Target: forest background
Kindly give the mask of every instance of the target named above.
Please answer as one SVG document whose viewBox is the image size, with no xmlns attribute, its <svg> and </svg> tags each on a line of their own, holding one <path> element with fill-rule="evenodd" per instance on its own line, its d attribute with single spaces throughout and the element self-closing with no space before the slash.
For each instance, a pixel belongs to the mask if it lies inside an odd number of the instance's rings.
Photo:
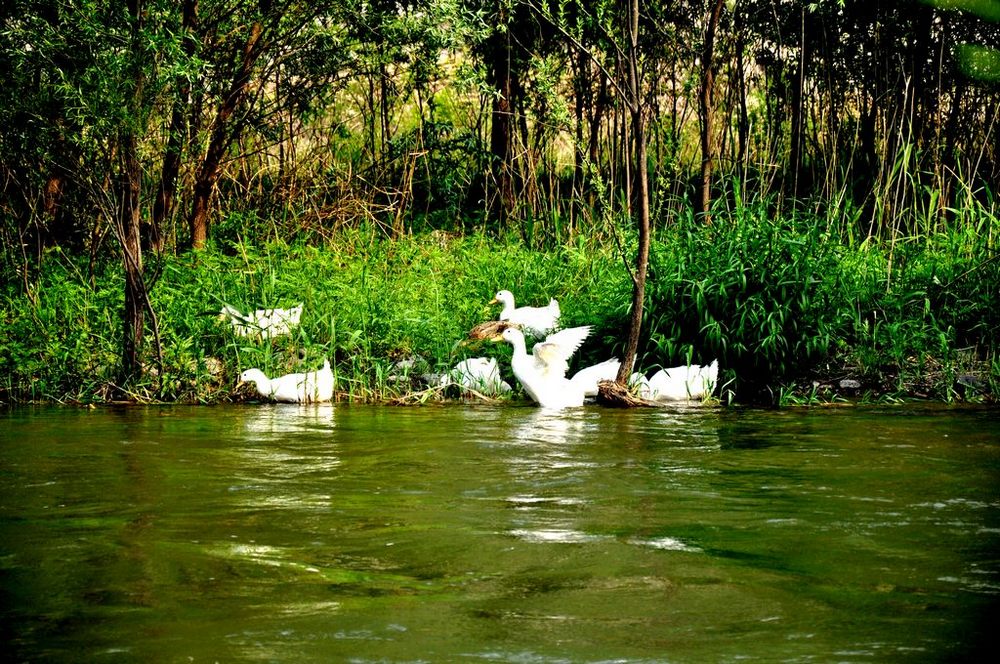
<svg viewBox="0 0 1000 664">
<path fill-rule="evenodd" d="M 312 1 L 158 0 L 13 0 L 0 8 L 0 401 L 226 400 L 241 369 L 256 365 L 273 374 L 333 359 L 341 398 L 376 400 L 404 396 L 413 384 L 390 380 L 396 361 L 417 356 L 431 369 L 449 366 L 474 350 L 458 344 L 470 327 L 495 315 L 485 303 L 502 287 L 528 305 L 559 298 L 566 324 L 596 327 L 583 359 L 622 355 L 636 292 L 642 305 L 636 370 L 720 358 L 724 400 L 785 402 L 854 397 L 992 400 L 1000 393 L 996 183 L 1000 182 L 1000 6 L 996 0 L 679 0 L 672 2 L 541 0 Z M 213 316 L 224 302 L 245 309 L 305 303 L 302 325 L 291 338 L 267 342 L 237 338 Z"/>
</svg>

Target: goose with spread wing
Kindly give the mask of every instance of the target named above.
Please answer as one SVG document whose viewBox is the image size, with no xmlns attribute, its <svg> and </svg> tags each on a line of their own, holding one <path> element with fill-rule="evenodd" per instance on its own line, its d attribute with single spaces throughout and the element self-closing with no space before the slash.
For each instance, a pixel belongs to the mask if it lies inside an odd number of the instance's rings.
<svg viewBox="0 0 1000 664">
<path fill-rule="evenodd" d="M 497 292 L 491 304 L 499 303 L 504 305 L 497 320 L 517 325 L 527 334 L 536 337 L 542 337 L 553 331 L 558 325 L 561 312 L 557 299 L 551 299 L 548 305 L 544 307 L 515 306 L 514 296 L 508 289 Z"/>
<path fill-rule="evenodd" d="M 495 340 L 508 342 L 514 348 L 511 362 L 512 372 L 530 398 L 545 408 L 557 409 L 584 405 L 585 398 L 597 395 L 599 380 L 614 380 L 620 365 L 619 360 L 613 359 L 579 370 L 570 380 L 566 377 L 569 359 L 590 333 L 592 327 L 586 326 L 567 329 L 550 335 L 533 347 L 531 355 L 527 353 L 524 334 L 519 328 L 511 326 L 506 328 Z"/>
</svg>

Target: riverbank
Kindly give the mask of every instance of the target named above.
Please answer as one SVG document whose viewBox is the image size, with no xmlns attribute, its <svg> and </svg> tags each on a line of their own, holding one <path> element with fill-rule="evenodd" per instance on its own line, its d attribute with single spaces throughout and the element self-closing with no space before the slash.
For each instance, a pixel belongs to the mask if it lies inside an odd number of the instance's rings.
<svg viewBox="0 0 1000 664">
<path fill-rule="evenodd" d="M 508 288 L 526 305 L 560 300 L 564 326 L 592 325 L 595 330 L 579 354 L 581 363 L 620 354 L 631 285 L 616 244 L 585 238 L 544 251 L 530 250 L 518 239 L 436 232 L 389 239 L 379 233 L 353 230 L 319 244 L 227 244 L 165 258 L 151 269 L 150 300 L 157 319 L 144 338 L 145 377 L 125 384 L 118 380 L 123 277 L 114 261 L 97 261 L 92 273 L 87 259 L 53 250 L 28 289 L 12 278 L 2 290 L 3 339 L 0 343 L 0 401 L 103 402 L 124 395 L 134 401 L 213 403 L 242 398 L 235 388 L 240 371 L 253 366 L 273 375 L 318 367 L 327 356 L 335 366 L 337 399 L 360 402 L 400 401 L 422 389 L 418 381 L 400 378 L 399 362 L 416 361 L 424 372 L 443 372 L 468 356 L 496 357 L 509 375 L 509 349 L 503 344 L 475 347 L 461 343 L 470 328 L 497 315 L 499 308 L 488 304 L 497 290 Z M 771 220 L 764 212 L 707 227 L 680 220 L 657 231 L 651 258 L 645 331 L 637 365 L 647 374 L 663 366 L 720 359 L 720 401 L 775 404 L 909 399 L 996 401 L 1000 393 L 999 320 L 995 305 L 1000 276 L 993 233 L 955 233 L 884 244 L 843 240 L 821 224 Z M 264 340 L 238 336 L 217 315 L 224 303 L 245 310 L 303 305 L 301 320 L 290 336 Z"/>
</svg>

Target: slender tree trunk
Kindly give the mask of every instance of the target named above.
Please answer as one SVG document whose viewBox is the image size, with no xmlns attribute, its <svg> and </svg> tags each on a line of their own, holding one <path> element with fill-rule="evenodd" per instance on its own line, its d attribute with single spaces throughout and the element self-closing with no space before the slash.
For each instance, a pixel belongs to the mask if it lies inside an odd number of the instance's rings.
<svg viewBox="0 0 1000 664">
<path fill-rule="evenodd" d="M 507 222 L 515 206 L 513 154 L 512 146 L 514 133 L 513 112 L 513 99 L 514 89 L 511 62 L 511 46 L 509 30 L 497 31 L 491 35 L 489 49 L 491 85 L 497 92 L 493 100 L 490 136 L 490 149 L 493 163 L 492 167 L 499 195 L 497 213 L 501 226 Z M 499 20 L 502 24 L 506 18 L 502 9 Z"/>
<path fill-rule="evenodd" d="M 713 64 L 715 35 L 719 23 L 724 0 L 716 0 L 707 24 L 702 59 L 702 83 L 699 98 L 699 107 L 701 118 L 701 144 L 702 154 L 700 191 L 700 210 L 706 224 L 710 224 L 711 192 L 711 178 L 713 169 L 712 136 L 712 128 L 714 108 L 713 96 L 714 80 Z"/>
<path fill-rule="evenodd" d="M 395 96 L 392 94 L 389 76 L 385 63 L 386 56 L 380 53 L 379 72 L 380 120 L 380 147 L 383 159 L 387 164 L 392 157 L 389 153 L 389 139 L 391 131 L 390 124 L 390 105 Z"/>
<path fill-rule="evenodd" d="M 650 215 L 647 155 L 641 86 L 639 78 L 638 57 L 639 0 L 630 0 L 628 57 L 627 61 L 630 104 L 630 117 L 633 161 L 632 215 L 638 230 L 638 246 L 635 270 L 633 274 L 633 290 L 628 333 L 624 355 L 616 380 L 621 386 L 626 384 L 635 364 L 643 318 L 645 284 L 647 275 L 650 240 Z"/>
<path fill-rule="evenodd" d="M 572 217 L 576 218 L 582 209 L 582 203 L 585 195 L 586 187 L 584 140 L 585 108 L 591 105 L 591 83 L 589 57 L 586 51 L 582 48 L 574 50 L 571 56 L 575 67 L 574 82 L 575 101 L 574 106 L 575 134 L 574 139 L 574 170 L 572 200 Z"/>
<path fill-rule="evenodd" d="M 232 127 L 234 114 L 246 98 L 250 82 L 252 69 L 261 52 L 259 46 L 263 30 L 261 20 L 253 22 L 244 46 L 242 59 L 227 93 L 212 123 L 209 146 L 197 174 L 194 190 L 194 199 L 189 220 L 190 235 L 192 248 L 199 249 L 203 247 L 207 239 L 208 221 L 212 193 L 217 182 L 224 155 L 238 134 L 238 127 Z"/>
<path fill-rule="evenodd" d="M 798 198 L 800 187 L 800 176 L 802 168 L 804 143 L 805 111 L 805 96 L 804 92 L 805 82 L 805 66 L 807 59 L 807 47 L 805 31 L 805 17 L 806 9 L 804 5 L 801 9 L 801 19 L 799 57 L 792 84 L 790 142 L 790 168 L 792 180 L 792 198 Z"/>
<path fill-rule="evenodd" d="M 144 301 L 145 289 L 141 240 L 141 168 L 138 157 L 137 134 L 144 78 L 141 62 L 133 63 L 132 100 L 127 126 L 120 140 L 120 154 L 121 166 L 119 239 L 121 243 L 125 278 L 121 379 L 123 383 L 142 374 L 141 349 L 144 333 Z M 128 7 L 133 23 L 133 41 L 138 42 L 142 19 L 142 0 L 128 0 Z"/>
<path fill-rule="evenodd" d="M 599 87 L 592 115 L 590 119 L 588 146 L 589 161 L 595 168 L 600 162 L 600 132 L 607 106 L 609 97 L 607 89 L 608 85 L 608 78 L 601 70 L 598 74 L 600 80 Z M 597 201 L 593 188 L 588 188 L 588 206 L 593 209 Z"/>
<path fill-rule="evenodd" d="M 162 253 L 164 245 L 163 225 L 172 212 L 180 168 L 185 135 L 184 126 L 186 112 L 189 104 L 190 88 L 187 77 L 179 76 L 176 81 L 177 88 L 172 111 L 160 180 L 147 235 L 147 241 L 151 249 L 157 253 Z M 185 55 L 190 58 L 194 53 L 196 45 L 195 33 L 197 26 L 198 0 L 184 0 L 182 7 L 182 28 L 185 33 L 183 47 Z"/>
<path fill-rule="evenodd" d="M 745 37 L 742 22 L 742 12 L 737 12 L 736 17 L 737 22 L 734 28 L 737 36 L 736 51 L 736 81 L 738 88 L 739 115 L 737 124 L 738 136 L 738 144 L 737 161 L 741 176 L 741 180 L 745 182 L 748 169 L 747 165 L 749 134 L 749 121 L 747 103 L 748 96 L 744 58 L 746 47 Z"/>
<path fill-rule="evenodd" d="M 141 171 L 138 159 L 135 132 L 130 128 L 122 140 L 122 195 L 120 241 L 122 246 L 125 278 L 125 299 L 123 325 L 122 373 L 124 379 L 134 378 L 142 373 L 141 350 L 144 333 L 144 307 L 143 298 L 145 286 L 143 279 L 143 261 L 140 229 L 141 225 L 140 203 L 141 183 Z"/>
</svg>

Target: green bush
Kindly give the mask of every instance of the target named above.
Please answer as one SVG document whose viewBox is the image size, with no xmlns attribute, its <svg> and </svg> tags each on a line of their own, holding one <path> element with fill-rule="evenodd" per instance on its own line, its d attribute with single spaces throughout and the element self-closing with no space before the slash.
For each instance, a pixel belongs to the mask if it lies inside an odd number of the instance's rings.
<svg viewBox="0 0 1000 664">
<path fill-rule="evenodd" d="M 139 381 L 123 385 L 118 372 L 122 338 L 123 278 L 116 262 L 99 262 L 91 276 L 86 258 L 48 252 L 28 293 L 19 280 L 7 280 L 0 293 L 0 401 L 25 400 L 102 401 L 121 393 L 138 400 L 209 402 L 230 399 L 240 371 L 256 366 L 272 376 L 315 367 L 327 356 L 335 366 L 339 392 L 359 401 L 392 398 L 410 387 L 387 379 L 396 360 L 418 357 L 432 370 L 442 370 L 471 355 L 495 355 L 508 373 L 509 348 L 504 344 L 470 347 L 460 343 L 473 326 L 499 313 L 487 304 L 498 289 L 513 290 L 519 304 L 542 305 L 552 297 L 560 300 L 563 326 L 592 325 L 595 332 L 573 360 L 579 366 L 622 354 L 632 283 L 622 264 L 622 250 L 631 260 L 634 240 L 626 235 L 623 246 L 582 236 L 543 252 L 528 247 L 522 238 L 433 232 L 388 239 L 376 228 L 341 230 L 327 244 L 246 243 L 234 234 L 224 243 L 147 264 L 159 347 L 149 318 L 142 353 L 146 370 Z M 653 242 L 638 370 L 720 359 L 726 399 L 781 401 L 790 393 L 814 393 L 813 381 L 835 386 L 837 377 L 859 378 L 873 394 L 923 394 L 945 400 L 972 394 L 961 389 L 963 375 L 977 378 L 976 395 L 996 395 L 1000 322 L 995 304 L 1000 278 L 991 218 L 979 225 L 981 233 L 951 232 L 890 243 L 844 241 L 842 232 L 808 216 L 774 217 L 763 204 L 716 214 L 710 227 L 689 216 L 659 226 Z M 301 326 L 289 337 L 263 341 L 238 337 L 217 316 L 223 302 L 244 310 L 289 306 L 304 303 Z"/>
<path fill-rule="evenodd" d="M 773 219 L 764 207 L 740 210 L 726 218 L 718 216 L 710 227 L 691 218 L 681 219 L 661 231 L 652 249 L 648 293 L 646 364 L 675 365 L 691 361 L 703 364 L 717 357 L 740 393 L 755 392 L 800 373 L 831 352 L 850 319 L 837 242 L 832 242 L 825 228 L 813 220 Z"/>
</svg>

